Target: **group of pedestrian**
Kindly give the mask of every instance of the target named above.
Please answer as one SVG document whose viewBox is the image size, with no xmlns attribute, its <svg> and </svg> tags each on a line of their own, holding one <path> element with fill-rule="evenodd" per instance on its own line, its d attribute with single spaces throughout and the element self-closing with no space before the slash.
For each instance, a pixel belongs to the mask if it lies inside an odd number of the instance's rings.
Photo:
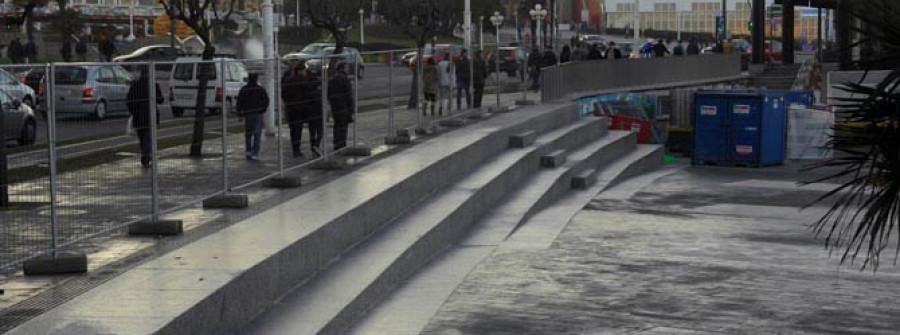
<svg viewBox="0 0 900 335">
<path fill-rule="evenodd" d="M 462 110 L 462 98 L 465 94 L 466 108 L 481 108 L 484 89 L 488 75 L 487 65 L 480 51 L 476 51 L 474 60 L 469 58 L 467 50 L 462 50 L 458 58 L 454 61 L 448 52 L 440 56 L 442 61 L 436 62 L 433 56 L 427 60 L 423 69 L 423 88 L 425 99 L 422 114 L 427 116 L 429 108 L 432 115 L 443 115 L 444 106 L 450 111 L 452 107 L 453 90 L 455 87 L 456 105 L 458 110 Z M 470 92 L 470 86 L 474 90 Z"/>
<path fill-rule="evenodd" d="M 321 93 L 322 85 L 319 79 L 311 74 L 305 63 L 294 63 L 281 79 L 282 91 L 281 95 L 290 132 L 292 152 L 295 157 L 302 157 L 301 144 L 303 126 L 307 126 L 310 134 L 310 150 L 315 157 L 321 156 L 321 148 L 324 129 Z M 236 101 L 235 108 L 237 115 L 244 119 L 246 160 L 257 161 L 261 150 L 263 118 L 270 104 L 268 93 L 258 82 L 258 74 L 250 72 L 245 86 L 239 91 Z M 329 102 L 334 123 L 333 150 L 339 150 L 347 146 L 348 126 L 354 122 L 354 99 L 351 79 L 348 75 L 348 67 L 345 62 L 333 65 L 334 73 L 327 84 Z M 151 131 L 149 88 L 150 82 L 148 70 L 142 69 L 138 78 L 132 82 L 128 95 L 127 107 L 132 117 L 132 125 L 137 134 L 141 149 L 141 164 L 145 167 L 152 166 L 150 129 Z M 164 103 L 160 87 L 157 83 L 155 104 Z M 159 115 L 157 110 L 157 125 L 159 121 Z"/>
<path fill-rule="evenodd" d="M 322 84 L 318 77 L 312 74 L 304 61 L 292 63 L 290 69 L 283 74 L 281 81 L 281 95 L 290 133 L 292 154 L 296 157 L 304 157 L 301 147 L 303 128 L 305 125 L 309 134 L 310 151 L 314 157 L 320 157 L 324 125 L 322 93 Z M 331 117 L 334 121 L 333 136 L 333 146 L 335 151 L 346 147 L 349 125 L 354 122 L 355 100 L 347 63 L 339 62 L 328 67 L 334 69 L 327 84 L 327 97 L 331 110 Z"/>
<path fill-rule="evenodd" d="M 682 40 L 678 40 L 672 50 L 667 46 L 673 42 L 668 43 L 662 39 L 658 39 L 655 43 L 651 40 L 644 44 L 641 50 L 641 54 L 646 58 L 657 57 L 666 57 L 670 55 L 676 57 L 688 55 L 689 56 L 700 54 L 700 47 L 696 40 L 692 39 L 689 42 L 686 47 Z"/>
<path fill-rule="evenodd" d="M 13 64 L 36 63 L 37 61 L 37 47 L 33 40 L 29 39 L 25 44 L 22 43 L 19 37 L 15 37 L 7 47 L 7 56 Z"/>
</svg>

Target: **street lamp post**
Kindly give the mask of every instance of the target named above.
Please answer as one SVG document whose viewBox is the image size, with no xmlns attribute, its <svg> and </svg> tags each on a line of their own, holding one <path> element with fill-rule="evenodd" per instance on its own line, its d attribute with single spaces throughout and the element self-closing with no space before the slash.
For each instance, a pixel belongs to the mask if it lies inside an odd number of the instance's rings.
<svg viewBox="0 0 900 335">
<path fill-rule="evenodd" d="M 479 50 L 484 50 L 483 29 L 484 16 L 482 15 L 483 16 L 479 16 L 479 21 L 478 25 L 479 29 Z"/>
<path fill-rule="evenodd" d="M 137 0 L 131 0 L 130 3 L 130 11 L 129 15 L 130 23 L 130 33 L 127 39 L 130 42 L 135 40 L 136 38 L 134 34 L 134 11 L 135 7 L 134 5 Z"/>
<path fill-rule="evenodd" d="M 640 0 L 635 0 L 634 8 L 634 12 L 633 23 L 634 29 L 633 34 L 635 43 L 635 47 L 638 47 L 638 45 L 640 38 L 641 21 L 640 14 Z"/>
<path fill-rule="evenodd" d="M 359 9 L 358 14 L 359 12 L 360 24 L 360 44 L 363 45 L 365 44 L 364 33 L 364 18 L 365 10 L 363 9 Z"/>
<path fill-rule="evenodd" d="M 544 17 L 547 15 L 547 10 L 542 8 L 542 4 L 536 4 L 534 8 L 528 12 L 532 18 L 536 23 L 537 30 L 536 31 L 535 41 L 537 41 L 537 50 L 540 51 L 542 47 L 540 38 L 541 34 L 541 30 Z"/>
<path fill-rule="evenodd" d="M 500 40 L 499 29 L 503 22 L 504 18 L 499 12 L 500 11 L 495 11 L 493 16 L 490 17 L 490 21 L 495 27 L 496 42 L 495 53 L 495 71 L 497 87 L 497 91 L 495 92 L 497 103 L 497 110 L 499 113 L 501 104 L 500 101 L 501 86 L 500 83 L 500 59 L 499 55 L 500 49 Z"/>
</svg>

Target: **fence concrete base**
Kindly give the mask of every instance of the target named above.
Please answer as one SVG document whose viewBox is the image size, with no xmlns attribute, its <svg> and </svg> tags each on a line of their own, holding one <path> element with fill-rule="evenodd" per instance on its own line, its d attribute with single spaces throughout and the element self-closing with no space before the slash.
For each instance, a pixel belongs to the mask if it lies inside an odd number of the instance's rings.
<svg viewBox="0 0 900 335">
<path fill-rule="evenodd" d="M 429 128 L 426 128 L 421 126 L 417 126 L 414 130 L 415 134 L 420 135 L 427 135 L 431 133 Z"/>
<path fill-rule="evenodd" d="M 536 101 L 532 100 L 525 99 L 523 100 L 516 100 L 515 103 L 518 106 L 527 106 L 536 105 Z"/>
<path fill-rule="evenodd" d="M 128 235 L 163 235 L 168 236 L 179 235 L 183 233 L 183 220 L 157 220 L 155 221 L 149 220 L 137 222 L 128 226 Z"/>
<path fill-rule="evenodd" d="M 86 254 L 80 253 L 60 253 L 54 256 L 44 256 L 25 262 L 23 267 L 25 276 L 62 274 L 71 273 L 83 273 L 87 272 L 87 259 Z"/>
<path fill-rule="evenodd" d="M 502 106 L 498 107 L 494 106 L 496 107 L 489 107 L 488 110 L 489 113 L 503 113 L 511 111 L 509 110 L 511 109 L 507 106 Z"/>
<path fill-rule="evenodd" d="M 466 115 L 465 117 L 469 119 L 482 119 L 487 117 L 489 115 L 483 111 L 479 109 L 471 112 Z"/>
<path fill-rule="evenodd" d="M 411 136 L 407 135 L 399 135 L 395 136 L 392 136 L 385 138 L 385 144 L 390 145 L 396 145 L 409 144 L 413 141 L 412 140 Z"/>
<path fill-rule="evenodd" d="M 368 147 L 360 146 L 353 147 L 349 147 L 344 150 L 344 155 L 354 157 L 368 157 L 372 155 L 372 149 Z"/>
<path fill-rule="evenodd" d="M 456 119 L 441 120 L 438 124 L 443 127 L 458 127 L 463 126 L 466 124 L 465 120 L 458 118 L 454 118 Z"/>
<path fill-rule="evenodd" d="M 310 168 L 314 170 L 320 170 L 331 171 L 340 170 L 345 167 L 345 162 L 331 158 L 327 158 L 311 165 Z"/>
<path fill-rule="evenodd" d="M 283 176 L 281 177 L 274 177 L 269 179 L 265 182 L 264 186 L 273 188 L 282 189 L 298 188 L 298 187 L 302 186 L 301 179 L 297 177 L 291 177 Z"/>
<path fill-rule="evenodd" d="M 203 208 L 210 209 L 220 208 L 241 209 L 249 207 L 249 196 L 242 194 L 222 194 L 203 201 Z"/>
</svg>

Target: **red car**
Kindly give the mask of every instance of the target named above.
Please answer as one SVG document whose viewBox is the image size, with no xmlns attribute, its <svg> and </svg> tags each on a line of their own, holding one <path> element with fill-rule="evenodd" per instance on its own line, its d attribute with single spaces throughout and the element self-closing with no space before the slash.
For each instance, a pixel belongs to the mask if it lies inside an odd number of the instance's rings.
<svg viewBox="0 0 900 335">
<path fill-rule="evenodd" d="M 452 63 L 458 60 L 464 47 L 455 45 L 443 44 L 438 44 L 432 49 L 431 45 L 427 45 L 423 50 L 423 58 L 427 62 L 434 54 L 436 63 L 437 62 L 443 61 L 445 54 L 450 54 Z M 417 56 L 412 56 L 408 64 L 409 68 L 416 68 Z"/>
</svg>

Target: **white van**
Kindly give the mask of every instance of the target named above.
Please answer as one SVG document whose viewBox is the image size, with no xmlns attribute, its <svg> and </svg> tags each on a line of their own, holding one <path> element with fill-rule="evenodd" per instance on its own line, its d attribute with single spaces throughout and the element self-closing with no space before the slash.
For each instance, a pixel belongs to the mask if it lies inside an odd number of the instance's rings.
<svg viewBox="0 0 900 335">
<path fill-rule="evenodd" d="M 178 117 L 183 116 L 185 110 L 192 110 L 196 108 L 199 79 L 205 74 L 207 79 L 206 108 L 210 113 L 216 113 L 221 110 L 223 99 L 228 105 L 230 112 L 234 113 L 233 107 L 240 89 L 247 83 L 248 73 L 244 64 L 229 58 L 215 58 L 214 62 L 202 62 L 200 57 L 180 57 L 175 60 L 175 65 L 171 73 L 169 92 L 169 99 L 173 116 Z M 225 60 L 225 88 L 221 84 L 222 60 Z"/>
</svg>

